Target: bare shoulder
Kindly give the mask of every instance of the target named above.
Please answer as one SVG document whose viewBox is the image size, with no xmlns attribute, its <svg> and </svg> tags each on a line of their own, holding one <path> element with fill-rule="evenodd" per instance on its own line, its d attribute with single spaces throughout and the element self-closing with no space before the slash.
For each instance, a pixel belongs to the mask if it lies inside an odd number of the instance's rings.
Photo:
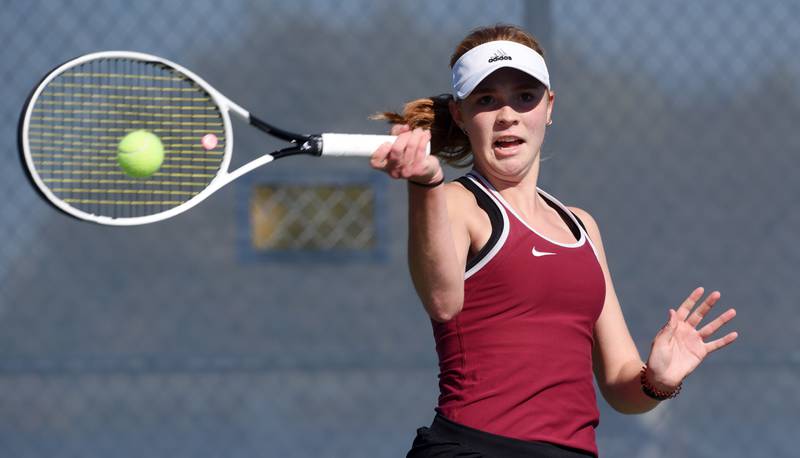
<svg viewBox="0 0 800 458">
<path fill-rule="evenodd" d="M 461 182 L 453 180 L 447 183 L 444 186 L 445 191 L 447 192 L 448 198 L 461 199 L 467 199 L 471 198 L 474 202 L 474 198 L 473 194 L 462 185 Z"/>
<path fill-rule="evenodd" d="M 448 208 L 452 210 L 460 210 L 460 212 L 467 214 L 472 212 L 472 209 L 478 209 L 478 204 L 474 194 L 465 187 L 459 181 L 453 181 L 446 184 L 444 188 L 446 194 L 446 198 L 448 202 Z"/>
<path fill-rule="evenodd" d="M 491 233 L 491 223 L 487 215 L 480 207 L 474 194 L 459 182 L 454 181 L 447 184 L 445 188 L 448 211 L 452 227 L 459 227 L 463 228 L 467 243 L 471 245 L 480 246 L 487 241 Z"/>
</svg>

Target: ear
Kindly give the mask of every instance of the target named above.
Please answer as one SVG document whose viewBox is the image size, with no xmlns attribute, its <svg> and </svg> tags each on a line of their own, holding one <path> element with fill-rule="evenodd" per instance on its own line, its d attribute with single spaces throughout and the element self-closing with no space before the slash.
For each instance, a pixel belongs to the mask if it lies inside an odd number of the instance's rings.
<svg viewBox="0 0 800 458">
<path fill-rule="evenodd" d="M 547 112 L 547 125 L 552 124 L 552 113 L 554 105 L 555 97 L 555 91 L 547 90 L 546 96 L 548 101 Z"/>
<path fill-rule="evenodd" d="M 458 102 L 452 98 L 448 104 L 449 111 L 452 118 L 458 127 L 463 130 L 464 128 L 463 117 L 460 111 Z"/>
</svg>

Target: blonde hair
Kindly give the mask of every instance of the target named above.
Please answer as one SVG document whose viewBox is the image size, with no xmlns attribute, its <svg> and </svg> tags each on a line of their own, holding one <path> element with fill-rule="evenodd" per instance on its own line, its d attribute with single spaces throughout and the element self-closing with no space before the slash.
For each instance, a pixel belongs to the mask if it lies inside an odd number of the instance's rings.
<svg viewBox="0 0 800 458">
<path fill-rule="evenodd" d="M 450 93 L 441 95 L 417 99 L 405 104 L 401 113 L 391 112 L 380 113 L 372 118 L 386 120 L 392 124 L 406 124 L 413 128 L 423 128 L 431 131 L 431 152 L 446 161 L 450 166 L 463 167 L 471 165 L 473 160 L 469 138 L 454 122 L 449 110 L 449 103 L 455 99 Z M 544 51 L 535 38 L 517 26 L 505 24 L 498 24 L 473 30 L 457 45 L 450 61 L 451 68 L 460 57 L 472 48 L 488 42 L 501 40 L 517 42 L 533 49 L 544 57 Z"/>
</svg>

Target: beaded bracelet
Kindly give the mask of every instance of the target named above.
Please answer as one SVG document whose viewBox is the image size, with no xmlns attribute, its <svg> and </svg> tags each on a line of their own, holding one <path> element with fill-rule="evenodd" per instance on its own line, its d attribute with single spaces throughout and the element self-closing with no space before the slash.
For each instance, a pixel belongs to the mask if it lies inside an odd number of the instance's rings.
<svg viewBox="0 0 800 458">
<path fill-rule="evenodd" d="M 656 400 L 661 401 L 674 398 L 680 393 L 682 386 L 682 382 L 671 392 L 662 391 L 657 389 L 648 382 L 646 375 L 647 365 L 644 365 L 640 373 L 640 382 L 642 387 L 642 391 L 649 397 Z"/>
</svg>

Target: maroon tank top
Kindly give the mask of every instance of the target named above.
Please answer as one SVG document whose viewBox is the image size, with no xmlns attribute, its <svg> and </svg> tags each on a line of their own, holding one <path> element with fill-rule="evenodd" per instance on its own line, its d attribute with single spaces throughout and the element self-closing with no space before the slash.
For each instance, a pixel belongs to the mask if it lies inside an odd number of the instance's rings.
<svg viewBox="0 0 800 458">
<path fill-rule="evenodd" d="M 438 412 L 454 422 L 495 434 L 528 441 L 544 441 L 597 453 L 594 430 L 599 421 L 593 381 L 592 364 L 593 327 L 603 307 L 605 295 L 604 277 L 593 246 L 577 219 L 566 207 L 543 191 L 537 191 L 568 223 L 577 241 L 569 244 L 559 243 L 541 235 L 522 221 L 489 183 L 474 171 L 460 180 L 475 196 L 492 221 L 492 235 L 486 246 L 467 264 L 464 304 L 461 312 L 446 323 L 432 322 L 440 367 Z"/>
</svg>

